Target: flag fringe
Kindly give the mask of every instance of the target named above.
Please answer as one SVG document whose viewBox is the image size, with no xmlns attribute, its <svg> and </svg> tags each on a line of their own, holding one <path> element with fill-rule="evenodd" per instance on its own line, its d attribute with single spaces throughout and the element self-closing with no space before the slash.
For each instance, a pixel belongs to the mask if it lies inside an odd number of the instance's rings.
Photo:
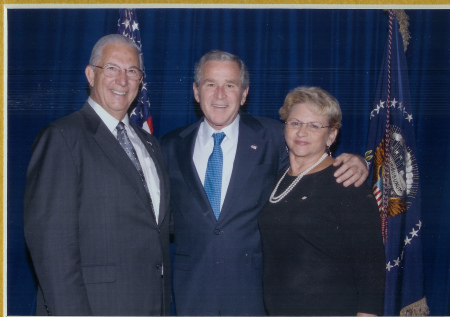
<svg viewBox="0 0 450 317">
<path fill-rule="evenodd" d="M 409 44 L 409 39 L 411 38 L 410 33 L 408 28 L 409 26 L 409 17 L 405 12 L 404 10 L 396 9 L 392 10 L 393 11 L 399 23 L 400 28 L 400 32 L 402 36 L 404 48 L 405 53 Z"/>
<path fill-rule="evenodd" d="M 428 316 L 429 314 L 429 309 L 426 301 L 426 297 L 424 297 L 424 298 L 405 307 L 400 311 L 400 316 Z"/>
</svg>

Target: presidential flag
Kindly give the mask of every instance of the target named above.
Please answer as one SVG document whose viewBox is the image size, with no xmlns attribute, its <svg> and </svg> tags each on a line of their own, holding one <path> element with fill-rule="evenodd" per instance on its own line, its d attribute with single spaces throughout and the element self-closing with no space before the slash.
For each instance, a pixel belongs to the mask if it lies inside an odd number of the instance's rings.
<svg viewBox="0 0 450 317">
<path fill-rule="evenodd" d="M 153 134 L 153 129 L 152 118 L 150 114 L 150 104 L 148 95 L 147 84 L 144 75 L 141 85 L 141 90 L 138 96 L 137 104 L 130 115 L 130 120 L 140 127 L 141 127 L 148 132 Z M 139 27 L 134 9 L 119 9 L 120 17 L 118 23 L 118 34 L 121 34 L 133 40 L 140 49 L 141 47 L 141 56 L 142 54 L 142 46 Z"/>
<path fill-rule="evenodd" d="M 385 246 L 386 262 L 385 315 L 429 315 L 428 309 L 424 295 L 424 286 L 421 237 L 422 231 L 419 172 L 416 158 L 415 141 L 413 125 L 414 119 L 411 107 L 407 67 L 402 37 L 399 31 L 400 27 L 398 17 L 402 17 L 403 27 L 407 22 L 407 17 L 402 10 L 389 10 L 389 18 L 388 33 L 384 55 L 379 76 L 376 96 L 373 108 L 370 115 L 370 124 L 365 157 L 370 169 L 369 180 L 378 203 Z"/>
</svg>

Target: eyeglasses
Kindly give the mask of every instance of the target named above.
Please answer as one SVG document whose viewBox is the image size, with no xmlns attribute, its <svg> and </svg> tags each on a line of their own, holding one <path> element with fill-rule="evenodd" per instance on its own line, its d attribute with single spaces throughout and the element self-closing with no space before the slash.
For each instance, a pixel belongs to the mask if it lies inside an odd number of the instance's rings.
<svg viewBox="0 0 450 317">
<path fill-rule="evenodd" d="M 112 78 L 114 78 L 118 77 L 122 70 L 123 69 L 118 66 L 113 64 L 107 64 L 103 67 L 95 65 L 91 65 L 91 66 L 96 67 L 102 69 L 105 76 Z M 144 74 L 143 71 L 136 67 L 131 67 L 127 69 L 125 69 L 125 70 L 127 77 L 132 80 L 138 80 L 142 78 Z"/>
<path fill-rule="evenodd" d="M 331 126 L 324 126 L 320 123 L 316 122 L 309 122 L 305 123 L 295 120 L 289 120 L 285 122 L 287 128 L 290 129 L 297 129 L 297 131 L 300 127 L 305 126 L 307 130 L 312 132 L 316 132 L 320 131 L 320 129 L 329 127 Z"/>
</svg>

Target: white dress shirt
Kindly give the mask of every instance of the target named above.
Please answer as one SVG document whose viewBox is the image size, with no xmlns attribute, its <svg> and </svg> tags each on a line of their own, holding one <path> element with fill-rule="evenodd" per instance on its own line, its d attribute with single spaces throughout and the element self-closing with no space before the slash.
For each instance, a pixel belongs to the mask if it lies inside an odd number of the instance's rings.
<svg viewBox="0 0 450 317">
<path fill-rule="evenodd" d="M 239 120 L 240 116 L 238 115 L 232 123 L 226 127 L 220 130 L 214 130 L 207 122 L 205 118 L 199 128 L 195 143 L 193 158 L 194 164 L 200 179 L 204 186 L 206 171 L 209 157 L 212 153 L 214 145 L 213 133 L 224 132 L 225 136 L 221 144 L 223 155 L 222 188 L 221 186 L 221 203 L 220 208 L 222 208 L 231 177 L 237 148 L 239 132 Z"/>
<path fill-rule="evenodd" d="M 156 220 L 158 223 L 160 200 L 160 183 L 155 164 L 154 163 L 143 143 L 136 133 L 130 125 L 128 114 L 121 120 L 125 125 L 125 129 L 130 140 L 135 150 L 143 171 L 153 204 Z M 112 116 L 103 108 L 89 97 L 88 102 L 114 136 L 117 139 L 117 132 L 116 128 L 119 122 L 117 119 Z"/>
</svg>

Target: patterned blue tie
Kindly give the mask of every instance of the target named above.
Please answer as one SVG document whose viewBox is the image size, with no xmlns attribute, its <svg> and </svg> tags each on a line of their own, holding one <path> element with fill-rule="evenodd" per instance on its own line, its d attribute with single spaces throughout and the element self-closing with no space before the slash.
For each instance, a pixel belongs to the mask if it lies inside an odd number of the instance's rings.
<svg viewBox="0 0 450 317">
<path fill-rule="evenodd" d="M 204 188 L 209 200 L 215 216 L 218 220 L 220 213 L 221 195 L 222 179 L 223 155 L 221 147 L 221 143 L 225 135 L 223 132 L 213 134 L 214 142 L 214 146 L 213 151 L 209 158 L 207 166 L 205 180 L 204 184 Z"/>
</svg>

